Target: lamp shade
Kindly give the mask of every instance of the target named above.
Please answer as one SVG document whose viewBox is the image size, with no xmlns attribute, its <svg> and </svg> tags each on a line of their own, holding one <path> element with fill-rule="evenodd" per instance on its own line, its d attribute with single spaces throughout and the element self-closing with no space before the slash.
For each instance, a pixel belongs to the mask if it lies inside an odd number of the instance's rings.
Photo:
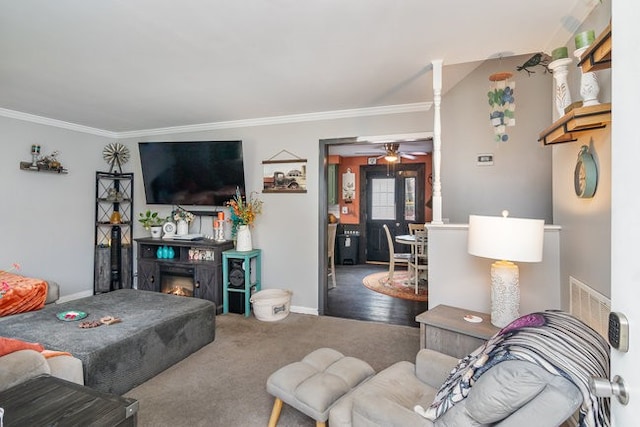
<svg viewBox="0 0 640 427">
<path fill-rule="evenodd" d="M 544 234 L 544 220 L 516 218 L 509 218 L 503 213 L 504 217 L 469 215 L 468 254 L 498 260 L 525 262 L 538 262 L 542 260 Z"/>
</svg>

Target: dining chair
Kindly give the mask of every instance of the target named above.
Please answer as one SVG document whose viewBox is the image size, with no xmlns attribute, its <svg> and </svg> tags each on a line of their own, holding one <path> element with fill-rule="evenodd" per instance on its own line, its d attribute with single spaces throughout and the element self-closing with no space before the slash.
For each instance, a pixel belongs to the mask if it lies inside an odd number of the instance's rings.
<svg viewBox="0 0 640 427">
<path fill-rule="evenodd" d="M 414 232 L 415 241 L 412 247 L 412 254 L 409 260 L 408 265 L 410 273 L 410 280 L 413 280 L 415 288 L 415 293 L 418 294 L 420 278 L 428 269 L 427 242 L 428 244 L 427 234 L 427 230 L 418 230 Z"/>
<path fill-rule="evenodd" d="M 408 226 L 410 235 L 414 235 L 415 233 L 415 231 L 424 231 L 425 229 L 425 224 L 423 223 L 409 223 Z"/>
<path fill-rule="evenodd" d="M 395 268 L 395 264 L 399 264 L 408 265 L 409 260 L 411 256 L 411 253 L 397 253 L 395 252 L 393 239 L 387 225 L 383 223 L 383 227 L 385 231 L 388 243 L 389 251 L 389 268 L 388 279 L 390 283 L 394 280 L 393 279 Z"/>
<path fill-rule="evenodd" d="M 328 224 L 328 237 L 327 241 L 328 245 L 328 253 L 329 271 L 328 275 L 332 280 L 328 287 L 329 289 L 336 288 L 335 262 L 335 245 L 337 229 L 337 223 Z"/>
</svg>

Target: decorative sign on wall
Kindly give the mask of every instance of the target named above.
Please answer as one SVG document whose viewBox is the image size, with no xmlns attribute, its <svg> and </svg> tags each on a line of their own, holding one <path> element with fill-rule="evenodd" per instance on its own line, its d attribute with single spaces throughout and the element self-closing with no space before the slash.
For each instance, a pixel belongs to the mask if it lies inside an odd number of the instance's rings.
<svg viewBox="0 0 640 427">
<path fill-rule="evenodd" d="M 262 162 L 263 166 L 263 193 L 306 193 L 306 166 L 307 160 L 294 155 L 286 150 L 282 150 L 269 159 Z M 276 160 L 274 158 L 283 153 L 287 153 L 296 159 Z"/>
<path fill-rule="evenodd" d="M 351 203 L 355 198 L 355 175 L 352 171 L 351 168 L 347 168 L 347 170 L 342 176 L 342 197 L 346 203 Z"/>
</svg>

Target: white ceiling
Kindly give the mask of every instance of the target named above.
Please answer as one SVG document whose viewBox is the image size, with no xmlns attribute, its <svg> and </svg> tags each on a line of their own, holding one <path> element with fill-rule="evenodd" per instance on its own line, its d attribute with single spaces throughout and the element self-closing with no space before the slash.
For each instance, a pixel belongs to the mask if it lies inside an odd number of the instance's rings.
<svg viewBox="0 0 640 427">
<path fill-rule="evenodd" d="M 433 59 L 444 59 L 443 83 L 445 92 L 482 61 L 491 58 L 543 51 L 564 45 L 598 0 L 524 0 L 513 2 L 498 0 L 161 0 L 0 0 L 0 115 L 11 116 L 32 115 L 106 131 L 118 136 L 137 131 L 283 116 L 312 114 L 340 110 L 356 110 L 430 102 L 432 97 L 430 64 Z"/>
</svg>

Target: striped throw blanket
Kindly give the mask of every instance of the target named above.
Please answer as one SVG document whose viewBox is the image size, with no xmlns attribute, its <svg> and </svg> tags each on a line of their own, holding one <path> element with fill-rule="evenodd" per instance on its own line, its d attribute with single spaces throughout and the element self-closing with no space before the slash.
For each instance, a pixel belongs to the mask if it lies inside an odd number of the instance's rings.
<svg viewBox="0 0 640 427">
<path fill-rule="evenodd" d="M 553 374 L 562 376 L 573 382 L 579 389 L 583 396 L 583 402 L 580 411 L 580 427 L 606 427 L 610 426 L 609 399 L 595 397 L 589 390 L 588 381 L 590 376 L 609 378 L 609 346 L 602 336 L 570 314 L 558 311 L 546 311 L 526 315 L 512 322 L 491 338 L 488 342 L 460 361 L 437 393 L 433 403 L 424 413 L 424 417 L 434 420 L 442 415 L 455 404 L 467 397 L 473 385 L 481 375 L 496 364 L 506 360 L 525 360 L 537 364 Z"/>
</svg>

